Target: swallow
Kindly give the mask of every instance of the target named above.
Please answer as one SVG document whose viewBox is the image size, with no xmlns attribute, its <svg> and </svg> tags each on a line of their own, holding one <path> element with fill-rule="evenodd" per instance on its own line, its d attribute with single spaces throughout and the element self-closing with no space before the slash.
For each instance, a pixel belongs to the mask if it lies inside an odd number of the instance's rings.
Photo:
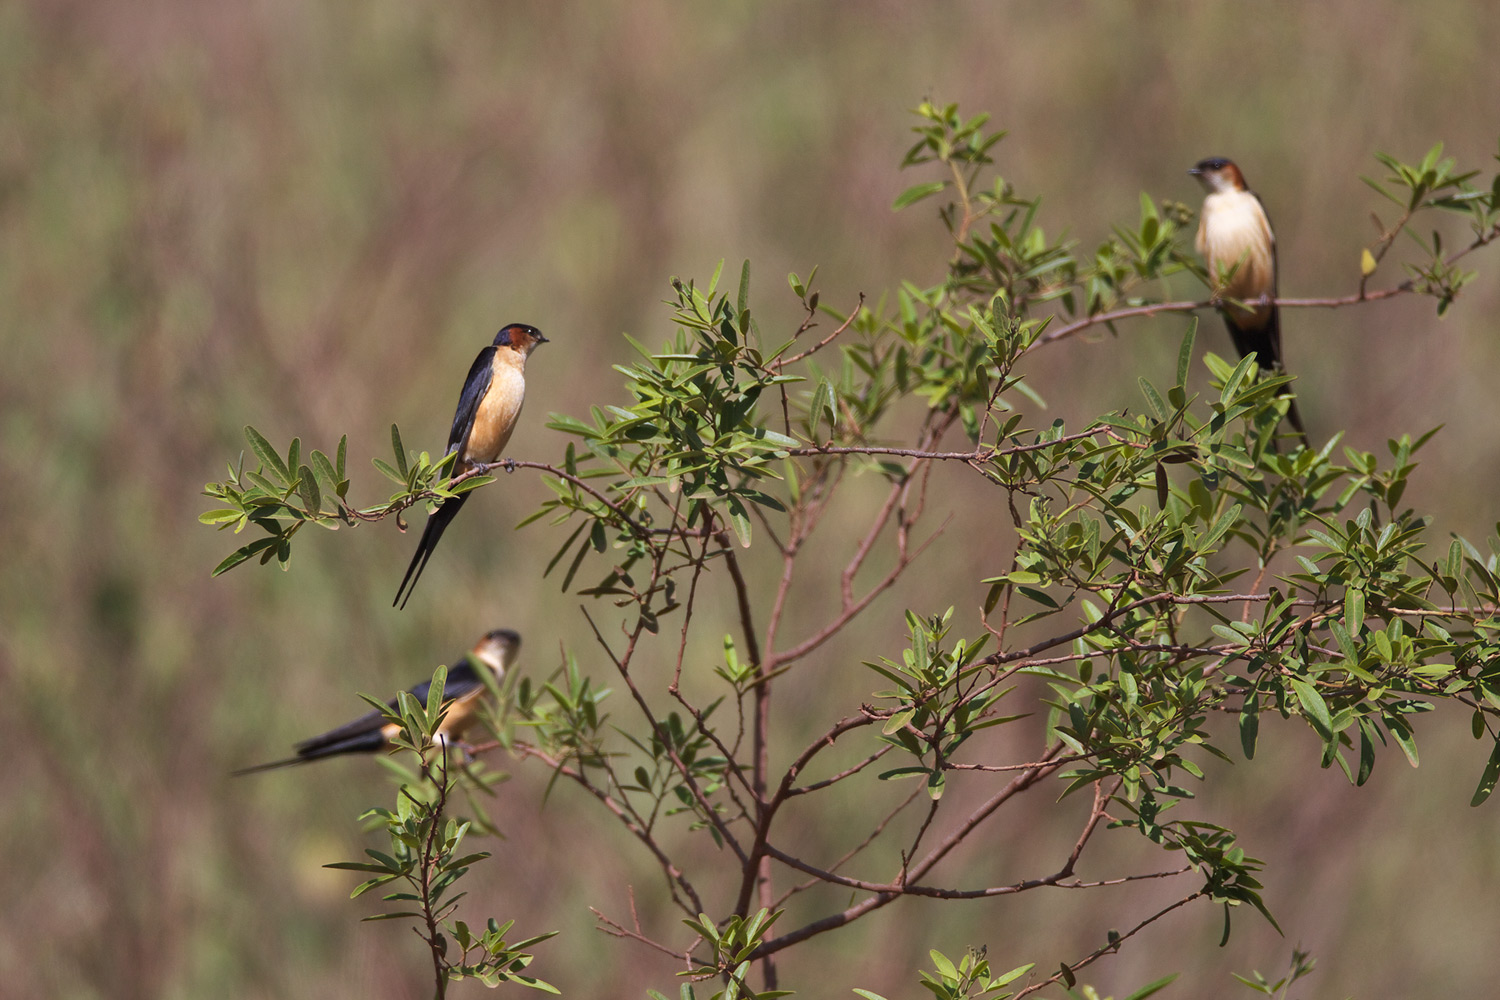
<svg viewBox="0 0 1500 1000">
<path fill-rule="evenodd" d="M 1202 184 L 1206 193 L 1195 245 L 1205 261 L 1215 298 L 1221 300 L 1219 310 L 1240 357 L 1255 354 L 1260 369 L 1284 373 L 1278 308 L 1275 302 L 1278 282 L 1276 244 L 1270 220 L 1259 197 L 1247 187 L 1242 171 L 1231 160 L 1215 157 L 1202 160 L 1188 171 Z M 1308 447 L 1308 439 L 1294 399 L 1286 414 L 1290 423 Z"/>
<path fill-rule="evenodd" d="M 475 666 L 492 671 L 497 682 L 502 679 L 508 666 L 513 663 L 521 643 L 519 635 L 508 628 L 490 631 L 480 639 L 468 656 L 449 667 L 443 692 L 447 710 L 436 733 L 447 743 L 458 740 L 475 720 L 479 701 L 487 688 Z M 372 711 L 344 725 L 294 745 L 296 756 L 231 772 L 236 776 L 307 763 L 329 757 L 357 753 L 374 753 L 388 748 L 400 729 L 377 711 Z M 430 680 L 410 688 L 410 694 L 422 704 L 426 703 L 431 684 Z M 394 709 L 398 703 L 397 697 L 386 703 Z"/>
<path fill-rule="evenodd" d="M 548 340 L 537 328 L 524 324 L 508 324 L 497 333 L 492 344 L 481 351 L 471 367 L 462 390 L 449 435 L 447 453 L 458 455 L 450 473 L 455 477 L 477 465 L 495 462 L 508 442 L 522 408 L 525 390 L 524 366 L 533 349 Z M 446 529 L 471 494 L 465 493 L 442 502 L 429 516 L 418 546 L 392 604 L 403 609 L 431 554 Z"/>
</svg>

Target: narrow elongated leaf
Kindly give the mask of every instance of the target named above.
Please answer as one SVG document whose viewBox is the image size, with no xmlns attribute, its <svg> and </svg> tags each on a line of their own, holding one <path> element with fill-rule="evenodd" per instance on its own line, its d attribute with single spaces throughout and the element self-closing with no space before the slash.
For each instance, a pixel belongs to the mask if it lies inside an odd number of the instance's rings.
<svg viewBox="0 0 1500 1000">
<path fill-rule="evenodd" d="M 322 502 L 321 495 L 313 470 L 306 464 L 299 467 L 298 484 L 298 489 L 309 514 L 316 514 L 320 512 Z"/>
<path fill-rule="evenodd" d="M 1497 740 L 1483 772 L 1470 804 L 1476 807 L 1483 803 L 1493 791 L 1500 776 L 1500 740 Z"/>
<path fill-rule="evenodd" d="M 1359 634 L 1365 615 L 1365 604 L 1363 591 L 1358 587 L 1351 587 L 1345 593 L 1345 624 L 1351 636 Z"/>
<path fill-rule="evenodd" d="M 1220 400 L 1221 404 L 1228 405 L 1235 397 L 1241 385 L 1248 375 L 1251 369 L 1256 363 L 1255 356 L 1246 355 L 1239 363 L 1225 381 Z"/>
<path fill-rule="evenodd" d="M 903 191 L 895 200 L 892 206 L 893 211 L 898 211 L 916 202 L 941 192 L 946 187 L 946 183 L 941 181 L 918 184 Z"/>
<path fill-rule="evenodd" d="M 1333 732 L 1330 715 L 1325 701 L 1313 685 L 1305 680 L 1294 678 L 1290 682 L 1304 710 L 1306 716 L 1325 739 L 1332 738 Z"/>
<path fill-rule="evenodd" d="M 1198 322 L 1198 318 L 1194 316 L 1190 323 L 1179 350 L 1176 377 L 1176 385 L 1186 387 L 1191 364 Z"/>
<path fill-rule="evenodd" d="M 246 424 L 244 432 L 263 468 L 277 476 L 282 484 L 289 484 L 291 480 L 290 472 L 277 451 L 264 436 L 252 426 Z"/>
<path fill-rule="evenodd" d="M 1234 504 L 1218 518 L 1200 544 L 1200 549 L 1206 549 L 1214 544 L 1238 521 L 1242 508 L 1241 504 Z"/>
<path fill-rule="evenodd" d="M 1143 394 L 1158 420 L 1165 420 L 1171 411 L 1159 392 L 1149 380 L 1141 377 L 1138 382 Z"/>
<path fill-rule="evenodd" d="M 280 541 L 279 537 L 274 536 L 259 539 L 237 550 L 219 563 L 211 572 L 211 577 L 217 577 L 240 563 L 277 545 Z"/>
<path fill-rule="evenodd" d="M 443 665 L 438 667 L 433 676 L 429 689 L 426 707 L 426 715 L 430 729 L 436 728 L 446 686 L 447 666 Z"/>
<path fill-rule="evenodd" d="M 404 447 L 398 427 L 394 422 L 391 426 L 391 439 L 396 461 L 396 467 L 399 472 L 402 481 L 404 482 L 408 475 L 408 466 Z"/>
<path fill-rule="evenodd" d="M 1239 730 L 1242 749 L 1247 759 L 1254 759 L 1258 735 L 1259 711 L 1259 697 L 1257 693 L 1252 692 L 1245 700 L 1239 716 Z"/>
<path fill-rule="evenodd" d="M 1419 766 L 1419 758 L 1413 731 L 1402 716 L 1392 713 L 1386 713 L 1383 717 L 1387 729 L 1400 747 L 1413 767 Z"/>
<path fill-rule="evenodd" d="M 1170 984 L 1178 977 L 1179 973 L 1173 973 L 1143 987 L 1129 995 L 1125 1000 L 1142 1000 L 1156 993 Z"/>
</svg>

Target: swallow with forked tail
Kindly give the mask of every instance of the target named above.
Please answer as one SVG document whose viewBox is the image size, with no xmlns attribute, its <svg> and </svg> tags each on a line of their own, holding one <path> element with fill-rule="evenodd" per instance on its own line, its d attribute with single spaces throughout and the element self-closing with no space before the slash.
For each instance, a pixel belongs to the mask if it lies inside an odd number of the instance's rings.
<svg viewBox="0 0 1500 1000">
<path fill-rule="evenodd" d="M 490 670 L 498 683 L 515 659 L 521 643 L 519 635 L 508 628 L 490 631 L 480 639 L 468 656 L 449 667 L 443 689 L 443 697 L 447 709 L 436 734 L 446 742 L 457 741 L 475 720 L 486 685 L 478 670 Z M 400 729 L 379 712 L 372 711 L 344 725 L 296 744 L 296 756 L 231 772 L 236 776 L 301 764 L 345 754 L 375 753 L 388 748 Z M 421 703 L 426 704 L 431 685 L 430 679 L 411 688 L 409 693 Z M 393 697 L 387 704 L 394 708 L 399 700 Z"/>
<path fill-rule="evenodd" d="M 491 344 L 481 351 L 471 367 L 460 396 L 450 432 L 447 452 L 458 455 L 450 473 L 456 476 L 473 467 L 495 461 L 508 443 L 522 408 L 525 391 L 524 365 L 528 356 L 539 345 L 548 341 L 537 328 L 524 324 L 509 324 L 500 330 Z M 392 604 L 403 609 L 437 543 L 470 495 L 466 492 L 442 502 L 430 515 L 416 550 Z"/>
</svg>

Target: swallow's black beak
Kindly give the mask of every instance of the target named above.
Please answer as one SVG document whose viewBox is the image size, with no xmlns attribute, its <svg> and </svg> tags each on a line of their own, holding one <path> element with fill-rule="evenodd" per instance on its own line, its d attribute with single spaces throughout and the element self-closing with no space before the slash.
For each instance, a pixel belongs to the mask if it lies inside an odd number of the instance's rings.
<svg viewBox="0 0 1500 1000">
<path fill-rule="evenodd" d="M 1203 171 L 1200 167 L 1194 166 L 1187 171 L 1187 173 L 1194 176 L 1198 176 L 1202 175 Z"/>
</svg>

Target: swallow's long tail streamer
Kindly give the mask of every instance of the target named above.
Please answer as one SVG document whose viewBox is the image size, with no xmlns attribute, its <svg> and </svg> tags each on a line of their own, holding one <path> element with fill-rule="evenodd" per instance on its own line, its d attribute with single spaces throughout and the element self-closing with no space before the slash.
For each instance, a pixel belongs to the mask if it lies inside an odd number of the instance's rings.
<svg viewBox="0 0 1500 1000">
<path fill-rule="evenodd" d="M 232 771 L 231 775 L 235 777 L 302 764 L 333 756 L 356 753 L 373 753 L 385 747 L 387 742 L 381 730 L 378 728 L 349 738 L 328 743 L 305 750 L 299 750 L 298 756 Z M 307 741 L 314 744 L 318 741 Z"/>
<path fill-rule="evenodd" d="M 406 572 L 392 606 L 403 609 L 424 569 L 428 559 L 448 526 L 468 498 L 469 492 L 443 502 L 429 517 L 418 547 Z"/>
<path fill-rule="evenodd" d="M 1258 328 L 1242 327 L 1236 324 L 1226 312 L 1224 316 L 1226 327 L 1241 358 L 1254 352 L 1261 369 L 1281 374 L 1286 374 L 1282 361 L 1280 347 L 1279 311 L 1272 309 L 1268 322 Z M 1286 419 L 1296 431 L 1305 447 L 1311 450 L 1311 445 L 1295 400 L 1291 399 Z"/>
</svg>

